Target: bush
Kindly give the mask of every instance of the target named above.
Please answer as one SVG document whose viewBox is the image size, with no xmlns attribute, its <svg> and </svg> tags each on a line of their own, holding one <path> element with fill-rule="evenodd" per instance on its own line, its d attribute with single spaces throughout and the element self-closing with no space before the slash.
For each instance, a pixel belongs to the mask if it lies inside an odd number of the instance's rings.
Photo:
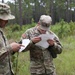
<svg viewBox="0 0 75 75">
<path fill-rule="evenodd" d="M 72 35 L 74 35 L 75 33 L 75 22 L 72 22 L 68 23 L 62 20 L 61 22 L 57 23 L 51 27 L 52 31 L 53 31 L 61 38 L 66 37 Z"/>
<path fill-rule="evenodd" d="M 60 38 L 66 37 L 72 35 L 74 35 L 75 33 L 75 22 L 70 21 L 72 22 L 69 23 L 65 22 L 66 21 L 61 20 L 61 22 L 54 24 L 56 25 L 51 26 L 51 30 L 57 34 Z M 12 38 L 16 39 L 20 38 L 23 33 L 28 29 L 35 26 L 36 24 L 37 23 L 33 23 L 31 24 L 23 25 L 21 29 L 19 25 L 16 25 L 18 24 L 7 26 L 5 29 L 6 34 L 7 32 L 7 37 L 8 39 Z"/>
</svg>

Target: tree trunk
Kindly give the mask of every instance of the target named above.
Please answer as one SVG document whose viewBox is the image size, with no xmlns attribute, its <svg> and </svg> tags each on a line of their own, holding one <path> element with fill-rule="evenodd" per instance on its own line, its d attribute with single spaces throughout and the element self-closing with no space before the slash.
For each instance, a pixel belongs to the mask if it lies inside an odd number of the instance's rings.
<svg viewBox="0 0 75 75">
<path fill-rule="evenodd" d="M 66 8 L 67 6 L 66 13 L 66 21 L 69 22 L 70 22 L 70 12 L 71 10 L 69 6 L 70 5 L 70 1 L 69 0 L 65 0 L 67 1 L 67 5 Z"/>
<path fill-rule="evenodd" d="M 19 23 L 21 27 L 22 25 L 22 5 L 21 1 L 23 0 L 18 0 L 19 2 Z"/>
<path fill-rule="evenodd" d="M 4 3 L 4 0 L 2 0 L 2 3 Z"/>
<path fill-rule="evenodd" d="M 56 23 L 55 22 L 55 18 L 54 11 L 54 7 L 53 0 L 51 0 L 50 3 L 50 10 L 52 11 L 50 11 L 52 19 L 52 24 Z"/>
</svg>

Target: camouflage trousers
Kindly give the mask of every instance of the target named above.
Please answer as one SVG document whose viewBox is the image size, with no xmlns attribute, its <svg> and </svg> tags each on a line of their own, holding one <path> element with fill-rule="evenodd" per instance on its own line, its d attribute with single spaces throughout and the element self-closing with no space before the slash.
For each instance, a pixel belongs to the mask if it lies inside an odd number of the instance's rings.
<svg viewBox="0 0 75 75">
<path fill-rule="evenodd" d="M 2 73 L 0 73 L 0 75 L 14 75 L 14 73 L 13 72 L 9 73 L 11 72 L 4 73 L 6 72 Z"/>
<path fill-rule="evenodd" d="M 13 74 L 8 73 L 6 74 L 0 74 L 1 75 L 15 75 Z"/>
<path fill-rule="evenodd" d="M 46 74 L 39 74 L 31 73 L 31 75 L 56 75 L 55 71 L 54 73 L 48 74 L 44 73 Z"/>
</svg>

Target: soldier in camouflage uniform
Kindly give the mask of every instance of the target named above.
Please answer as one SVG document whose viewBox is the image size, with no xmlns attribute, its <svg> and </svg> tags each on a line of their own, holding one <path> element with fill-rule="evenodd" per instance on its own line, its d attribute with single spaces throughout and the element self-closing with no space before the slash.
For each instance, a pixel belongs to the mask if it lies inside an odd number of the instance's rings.
<svg viewBox="0 0 75 75">
<path fill-rule="evenodd" d="M 10 56 L 13 52 L 17 52 L 20 48 L 21 46 L 22 45 L 14 42 L 9 45 L 5 36 L 2 30 L 2 28 L 4 28 L 8 21 L 8 20 L 16 18 L 12 15 L 11 16 L 10 8 L 7 4 L 1 3 L 0 4 L 0 75 L 13 75 L 11 68 L 11 65 Z"/>
<path fill-rule="evenodd" d="M 41 41 L 41 37 L 40 39 L 39 35 L 49 33 L 49 34 L 54 36 L 54 39 L 48 39 L 47 42 L 48 42 L 50 47 L 51 47 L 55 50 L 57 54 L 60 54 L 62 51 L 62 47 L 60 43 L 59 38 L 51 31 L 49 29 L 50 26 L 52 21 L 51 17 L 48 15 L 42 15 L 39 20 L 38 24 L 36 26 L 29 29 L 24 33 L 22 35 L 22 39 L 30 39 L 31 40 L 30 45 L 29 44 L 25 51 L 28 50 L 30 50 L 30 69 L 31 75 L 56 75 L 54 63 L 53 65 L 53 58 L 48 49 L 49 48 L 46 48 L 39 46 L 36 45 L 37 42 Z"/>
</svg>

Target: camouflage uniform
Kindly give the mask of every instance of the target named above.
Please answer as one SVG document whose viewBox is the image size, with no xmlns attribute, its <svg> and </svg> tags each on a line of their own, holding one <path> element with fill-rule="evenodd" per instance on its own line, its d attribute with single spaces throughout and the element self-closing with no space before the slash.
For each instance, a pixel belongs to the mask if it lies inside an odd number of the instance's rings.
<svg viewBox="0 0 75 75">
<path fill-rule="evenodd" d="M 31 41 L 30 45 L 26 48 L 26 50 L 30 50 L 30 63 L 31 61 L 30 65 L 31 69 L 30 67 L 31 75 L 56 75 L 55 71 L 55 67 L 53 63 L 53 59 L 51 55 L 48 50 L 49 49 L 45 49 L 41 47 L 37 46 L 33 43 Z M 25 33 L 27 39 L 31 39 L 32 38 L 40 35 L 41 33 L 36 29 L 38 28 L 35 27 L 28 29 Z M 51 35 L 52 34 L 56 37 L 53 39 L 57 42 L 56 43 L 53 47 L 58 53 L 61 53 L 62 52 L 61 45 L 58 38 L 53 32 L 49 31 Z"/>
<path fill-rule="evenodd" d="M 7 40 L 2 30 L 0 28 L 0 75 L 12 75 L 10 69 L 11 68 L 10 61 L 10 52 L 9 54 L 10 51 L 8 50 L 11 50 L 11 47 L 8 45 Z"/>
</svg>

